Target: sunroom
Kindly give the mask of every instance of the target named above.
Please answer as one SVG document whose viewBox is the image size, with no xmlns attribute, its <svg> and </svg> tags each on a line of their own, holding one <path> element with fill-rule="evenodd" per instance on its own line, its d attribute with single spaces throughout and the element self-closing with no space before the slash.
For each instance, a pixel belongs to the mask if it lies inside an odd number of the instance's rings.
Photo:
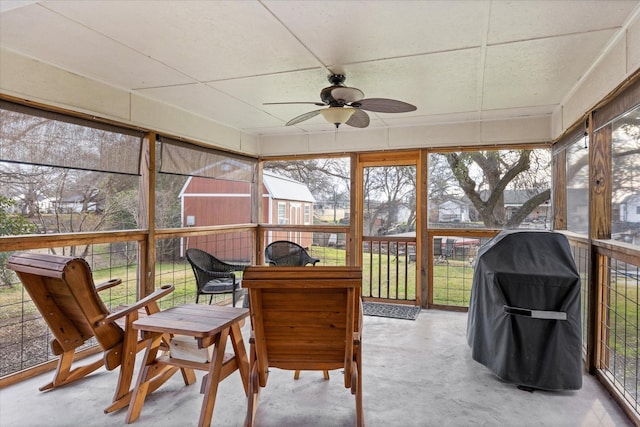
<svg viewBox="0 0 640 427">
<path fill-rule="evenodd" d="M 90 379 L 42 394 L 33 382 L 56 368 L 49 329 L 14 273 L 5 264 L 16 251 L 78 256 L 88 260 L 96 282 L 120 277 L 124 290 L 106 296 L 108 307 L 134 302 L 171 282 L 176 290 L 161 300 L 161 309 L 196 302 L 196 281 L 185 256 L 188 248 L 201 248 L 232 264 L 265 264 L 265 246 L 280 239 L 300 243 L 323 265 L 363 267 L 363 300 L 421 307 L 417 322 L 366 319 L 372 330 L 371 382 L 365 382 L 364 410 L 376 413 L 384 397 L 409 395 L 410 410 L 369 418 L 371 425 L 430 425 L 439 406 L 446 415 L 437 423 L 498 425 L 518 418 L 495 418 L 460 396 L 454 403 L 429 400 L 429 385 L 450 386 L 461 378 L 436 379 L 434 367 L 461 366 L 445 348 L 432 349 L 433 341 L 446 345 L 463 339 L 478 249 L 503 229 L 553 230 L 567 236 L 581 280 L 582 347 L 585 376 L 603 395 L 585 397 L 586 390 L 544 397 L 560 415 L 565 398 L 583 403 L 577 411 L 614 399 L 604 412 L 588 411 L 586 418 L 563 418 L 557 425 L 640 424 L 639 356 L 640 242 L 640 2 L 636 0 L 576 2 L 478 0 L 441 2 L 193 1 L 3 1 L 0 5 L 0 330 L 0 425 L 30 425 L 29 415 L 5 410 L 10 404 L 48 407 L 40 399 L 78 399 L 72 389 L 103 389 Z M 424 371 L 424 382 L 411 387 L 377 371 L 403 363 L 397 355 L 404 330 L 413 349 L 408 366 Z M 74 418 L 54 418 L 53 425 L 121 425 L 125 418 L 97 407 Z M 495 388 L 484 409 L 498 407 L 510 399 L 506 385 L 488 376 L 469 389 Z M 289 183 L 271 200 L 263 179 L 264 174 Z M 464 369 L 487 373 L 456 344 Z M 165 425 L 161 397 L 148 424 Z M 474 418 L 456 418 L 455 406 L 467 403 Z M 244 417 L 224 414 L 225 424 L 241 424 Z M 350 424 L 349 415 L 316 425 Z M 80 354 L 92 358 L 100 351 L 94 343 Z M 215 297 L 214 304 L 230 305 L 229 294 Z M 443 357 L 437 362 L 426 361 L 424 352 Z M 187 182 L 196 184 L 191 193 L 181 193 Z M 433 325 L 454 338 L 441 339 Z M 278 418 L 281 426 L 296 420 Z"/>
</svg>

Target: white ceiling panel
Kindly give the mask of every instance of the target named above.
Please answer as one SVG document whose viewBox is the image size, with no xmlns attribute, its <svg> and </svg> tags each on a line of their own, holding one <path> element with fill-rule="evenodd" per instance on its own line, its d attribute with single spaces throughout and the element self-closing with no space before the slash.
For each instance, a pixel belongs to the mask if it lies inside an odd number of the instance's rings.
<svg viewBox="0 0 640 427">
<path fill-rule="evenodd" d="M 267 102 L 317 102 L 330 72 L 346 73 L 345 85 L 361 89 L 367 98 L 391 98 L 415 104 L 417 111 L 397 114 L 369 113 L 372 129 L 550 115 L 597 62 L 625 39 L 631 64 L 639 61 L 633 50 L 639 40 L 637 30 L 627 31 L 628 24 L 640 16 L 640 0 L 544 1 L 460 0 L 438 1 L 338 1 L 90 0 L 60 0 L 26 1 L 0 0 L 0 47 L 82 76 L 123 88 L 254 135 L 336 132 L 320 115 L 294 126 L 284 126 L 292 118 L 322 107 L 311 104 L 263 105 Z M 345 125 L 339 131 L 363 132 Z"/>
<path fill-rule="evenodd" d="M 606 29 L 619 28 L 638 4 L 636 0 L 584 1 L 569 0 L 567 1 L 555 0 L 547 2 L 518 0 L 520 1 L 493 1 L 491 5 L 491 13 L 487 44 L 495 44 L 581 33 Z"/>
<path fill-rule="evenodd" d="M 282 125 L 282 121 L 268 115 L 261 111 L 205 85 L 200 83 L 188 85 L 160 88 L 144 89 L 137 92 L 148 97 L 159 100 L 205 117 L 236 128 L 246 127 L 248 122 L 258 127 L 277 126 Z"/>
<path fill-rule="evenodd" d="M 1 44 L 13 50 L 52 64 L 81 75 L 94 78 L 124 88 L 149 87 L 194 82 L 190 78 L 129 48 L 64 17 L 39 5 L 31 5 L 0 14 Z"/>
<path fill-rule="evenodd" d="M 489 6 L 489 1 L 340 1 L 265 1 L 266 6 L 328 66 L 458 49 L 479 46 L 485 29 Z"/>
<path fill-rule="evenodd" d="M 601 31 L 491 46 L 487 48 L 486 63 L 484 79 L 483 109 L 499 109 L 558 104 L 574 85 L 578 82 L 582 75 L 593 62 L 609 39 L 613 36 L 615 30 L 603 30 Z"/>
<path fill-rule="evenodd" d="M 0 12 L 4 12 L 17 8 L 26 6 L 38 2 L 35 0 L 4 0 L 0 2 Z"/>
<path fill-rule="evenodd" d="M 184 73 L 200 81 L 207 81 L 280 72 L 319 66 L 318 62 L 259 2 L 251 1 L 102 1 L 98 8 L 95 1 L 48 1 L 47 6 L 97 31 Z"/>
<path fill-rule="evenodd" d="M 389 98 L 396 99 L 419 106 L 417 111 L 402 114 L 407 116 L 452 113 L 477 109 L 478 69 L 480 62 L 480 49 L 465 49 L 433 54 L 406 57 L 397 59 L 349 65 L 344 67 L 347 74 L 347 85 L 357 87 L 365 93 L 365 98 Z"/>
<path fill-rule="evenodd" d="M 285 102 L 320 102 L 320 93 L 321 89 L 330 85 L 327 79 L 327 75 L 325 69 L 313 69 L 286 73 L 274 74 L 213 82 L 207 84 L 221 91 L 282 119 L 282 125 L 290 119 L 304 112 L 320 108 L 314 105 L 306 104 L 263 105 L 264 103 Z"/>
</svg>

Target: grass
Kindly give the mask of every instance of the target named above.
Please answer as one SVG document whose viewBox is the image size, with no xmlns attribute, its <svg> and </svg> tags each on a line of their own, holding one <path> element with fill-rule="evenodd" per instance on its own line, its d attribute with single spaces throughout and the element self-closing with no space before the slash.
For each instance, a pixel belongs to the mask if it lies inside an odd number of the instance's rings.
<svg viewBox="0 0 640 427">
<path fill-rule="evenodd" d="M 469 303 L 473 277 L 473 269 L 468 262 L 458 261 L 449 261 L 449 264 L 440 264 L 434 265 L 433 278 L 433 303 L 436 304 L 463 307 L 468 307 Z"/>
</svg>

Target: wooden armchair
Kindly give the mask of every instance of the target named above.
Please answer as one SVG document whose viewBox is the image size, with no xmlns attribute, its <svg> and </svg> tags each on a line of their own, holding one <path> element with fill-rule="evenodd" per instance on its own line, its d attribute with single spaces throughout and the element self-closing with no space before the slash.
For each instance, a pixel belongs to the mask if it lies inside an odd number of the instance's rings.
<svg viewBox="0 0 640 427">
<path fill-rule="evenodd" d="M 362 314 L 361 301 L 362 269 L 357 267 L 272 267 L 258 266 L 245 269 L 243 283 L 249 294 L 252 328 L 252 335 L 250 339 L 250 371 L 248 404 L 245 426 L 253 426 L 260 389 L 266 386 L 270 367 L 291 370 L 325 370 L 342 369 L 344 373 L 344 384 L 356 397 L 356 426 L 364 426 L 362 399 L 362 350 L 361 346 Z"/>
<path fill-rule="evenodd" d="M 94 285 L 90 267 L 85 259 L 34 253 L 16 253 L 7 261 L 7 267 L 15 271 L 38 309 L 47 323 L 54 337 L 51 343 L 52 353 L 59 356 L 57 369 L 52 382 L 39 389 L 43 391 L 66 385 L 83 377 L 103 366 L 110 371 L 120 366 L 119 377 L 112 404 L 104 410 L 106 414 L 128 405 L 131 397 L 130 387 L 134 369 L 136 353 L 144 347 L 145 342 L 138 339 L 138 331 L 132 328 L 132 323 L 138 319 L 139 310 L 144 309 L 147 314 L 159 311 L 156 300 L 174 291 L 174 285 L 166 285 L 134 304 L 117 311 L 110 312 L 100 298 L 98 292 L 120 284 L 121 279 L 112 279 L 98 286 Z M 72 368 L 75 351 L 94 336 L 104 353 L 102 358 L 94 362 Z"/>
<path fill-rule="evenodd" d="M 312 257 L 309 254 L 303 247 L 293 242 L 281 240 L 273 242 L 266 246 L 265 251 L 265 261 L 272 266 L 304 266 L 308 264 L 314 265 L 321 260 L 320 259 Z"/>
</svg>

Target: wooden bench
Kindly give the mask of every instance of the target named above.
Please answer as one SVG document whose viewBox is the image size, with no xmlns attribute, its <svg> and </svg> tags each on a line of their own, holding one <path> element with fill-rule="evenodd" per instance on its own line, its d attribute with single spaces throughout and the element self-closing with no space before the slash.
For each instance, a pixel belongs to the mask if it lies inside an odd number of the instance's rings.
<svg viewBox="0 0 640 427">
<path fill-rule="evenodd" d="M 362 272 L 360 267 L 274 267 L 256 266 L 245 269 L 243 276 L 243 285 L 248 291 L 251 312 L 252 332 L 250 343 L 250 368 L 248 404 L 245 426 L 253 426 L 260 388 L 266 387 L 269 367 L 290 370 L 316 370 L 320 371 L 342 369 L 344 373 L 344 384 L 356 397 L 356 425 L 365 426 L 362 403 L 361 346 L 362 314 L 361 294 Z"/>
</svg>

